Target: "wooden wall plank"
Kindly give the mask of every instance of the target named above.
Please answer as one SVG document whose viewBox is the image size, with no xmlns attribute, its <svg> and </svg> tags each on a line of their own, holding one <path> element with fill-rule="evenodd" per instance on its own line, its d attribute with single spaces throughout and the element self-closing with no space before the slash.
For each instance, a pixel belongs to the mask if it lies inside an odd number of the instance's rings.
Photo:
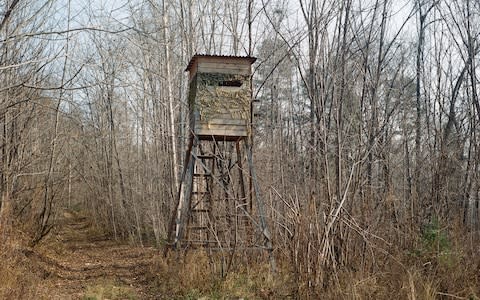
<svg viewBox="0 0 480 300">
<path fill-rule="evenodd" d="M 210 119 L 204 122 L 200 122 L 203 124 L 214 125 L 231 125 L 242 126 L 246 126 L 247 123 L 246 120 L 240 119 Z"/>
<path fill-rule="evenodd" d="M 221 68 L 214 66 L 207 66 L 199 65 L 198 68 L 197 72 L 200 73 L 214 73 L 229 74 L 248 75 L 250 74 L 250 70 L 246 70 L 239 68 Z"/>
<path fill-rule="evenodd" d="M 241 137 L 246 137 L 248 132 L 246 131 L 248 130 L 237 130 L 217 129 L 199 129 L 195 131 L 196 135 L 205 135 L 220 136 Z"/>
</svg>

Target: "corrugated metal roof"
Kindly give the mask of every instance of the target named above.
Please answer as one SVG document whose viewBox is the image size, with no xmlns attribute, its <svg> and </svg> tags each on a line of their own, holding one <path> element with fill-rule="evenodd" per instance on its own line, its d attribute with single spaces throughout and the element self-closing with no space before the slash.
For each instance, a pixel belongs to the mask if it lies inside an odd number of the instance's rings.
<svg viewBox="0 0 480 300">
<path fill-rule="evenodd" d="M 198 58 L 217 58 L 233 60 L 237 59 L 240 60 L 247 60 L 252 64 L 256 61 L 257 57 L 245 56 L 239 56 L 219 55 L 215 55 L 199 54 L 195 54 L 191 59 L 186 68 L 185 71 L 190 71 L 190 70 L 195 63 Z"/>
</svg>

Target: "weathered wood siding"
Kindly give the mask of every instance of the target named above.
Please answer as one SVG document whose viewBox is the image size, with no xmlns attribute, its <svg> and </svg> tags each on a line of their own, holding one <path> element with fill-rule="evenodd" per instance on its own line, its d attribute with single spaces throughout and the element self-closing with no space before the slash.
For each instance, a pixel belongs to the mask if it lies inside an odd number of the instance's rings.
<svg viewBox="0 0 480 300">
<path fill-rule="evenodd" d="M 189 102 L 191 127 L 196 135 L 201 137 L 232 138 L 240 138 L 248 136 L 248 131 L 250 119 L 251 89 L 250 79 L 251 67 L 249 63 L 238 64 L 238 60 L 228 63 L 224 59 L 217 58 L 198 62 L 190 70 L 190 81 Z"/>
</svg>

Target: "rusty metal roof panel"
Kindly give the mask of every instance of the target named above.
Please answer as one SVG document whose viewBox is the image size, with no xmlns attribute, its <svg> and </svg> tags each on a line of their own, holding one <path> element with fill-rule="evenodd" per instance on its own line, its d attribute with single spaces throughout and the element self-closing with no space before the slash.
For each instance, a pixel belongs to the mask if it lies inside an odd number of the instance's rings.
<svg viewBox="0 0 480 300">
<path fill-rule="evenodd" d="M 255 62 L 257 58 L 256 57 L 246 56 L 240 56 L 220 55 L 215 55 L 199 54 L 195 54 L 191 59 L 186 68 L 185 71 L 189 71 L 191 70 L 193 65 L 197 63 L 198 59 L 205 58 L 210 59 L 208 58 L 219 59 L 224 59 L 229 61 L 236 60 L 242 61 L 246 61 L 251 64 Z"/>
</svg>

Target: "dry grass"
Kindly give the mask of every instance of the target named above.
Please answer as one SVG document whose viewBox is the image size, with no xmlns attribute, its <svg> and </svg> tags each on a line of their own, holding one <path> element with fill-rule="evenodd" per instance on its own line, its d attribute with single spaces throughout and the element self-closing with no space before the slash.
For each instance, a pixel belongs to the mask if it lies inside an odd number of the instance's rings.
<svg viewBox="0 0 480 300">
<path fill-rule="evenodd" d="M 422 257 L 418 256 L 414 257 L 407 251 L 398 251 L 395 257 L 379 256 L 375 266 L 367 272 L 354 271 L 349 267 L 343 267 L 337 270 L 337 280 L 329 286 L 308 287 L 305 283 L 295 282 L 288 264 L 284 263 L 279 258 L 279 271 L 272 277 L 268 264 L 257 264 L 249 267 L 243 266 L 230 273 L 223 279 L 213 269 L 207 255 L 203 252 L 191 253 L 180 262 L 176 262 L 172 257 L 160 263 L 155 279 L 154 288 L 163 299 L 321 299 L 407 299 L 415 300 L 432 299 L 477 299 L 480 294 L 479 273 L 479 266 L 480 258 L 466 257 L 459 257 L 446 261 L 441 256 L 437 256 L 435 262 L 431 256 Z M 452 256 L 461 255 L 458 251 Z"/>
<path fill-rule="evenodd" d="M 133 289 L 127 286 L 121 285 L 111 281 L 104 281 L 92 286 L 88 286 L 82 300 L 108 300 L 106 299 L 115 300 L 129 300 L 138 299 L 138 297 Z"/>
<path fill-rule="evenodd" d="M 86 221 L 71 224 L 62 230 L 65 241 L 60 245 L 55 239 L 46 239 L 50 259 L 39 262 L 42 246 L 35 251 L 36 255 L 27 246 L 21 232 L 4 229 L 0 246 L 0 299 L 43 299 L 58 286 L 52 284 L 48 290 L 42 290 L 42 283 L 54 280 L 46 271 L 48 262 L 56 261 L 72 269 L 73 274 L 66 274 L 64 269 L 56 270 L 59 275 L 75 275 L 70 277 L 84 280 L 85 275 L 96 275 L 99 271 L 120 275 L 129 280 L 131 276 L 116 268 L 109 260 L 113 256 L 125 257 L 122 261 L 129 266 L 146 259 L 145 254 L 152 255 L 141 268 L 133 267 L 142 279 L 141 284 L 133 288 L 126 284 L 115 280 L 113 276 L 89 282 L 83 291 L 76 291 L 79 299 L 145 299 L 146 295 L 155 299 L 350 299 L 466 299 L 471 300 L 480 299 L 480 260 L 478 240 L 462 231 L 453 229 L 443 236 L 435 227 L 412 236 L 413 242 L 406 247 L 393 242 L 390 248 L 373 250 L 367 257 L 351 256 L 346 263 L 337 266 L 328 283 L 314 285 L 305 274 L 299 276 L 294 273 L 291 258 L 277 254 L 278 272 L 272 277 L 267 258 L 255 256 L 255 260 L 241 256 L 235 257 L 237 264 L 222 278 L 222 270 L 219 256 L 211 257 L 204 251 L 191 251 L 186 254 L 171 252 L 169 258 L 163 258 L 158 250 L 146 250 L 99 239 L 83 240 L 85 238 L 99 236 Z M 79 268 L 90 257 L 103 260 L 104 265 L 111 269 Z M 70 263 L 66 258 L 73 256 L 69 246 L 73 246 L 78 256 Z M 76 286 L 64 281 L 65 286 Z M 327 269 L 318 271 L 325 273 Z M 37 267 L 45 265 L 44 269 Z"/>
<path fill-rule="evenodd" d="M 30 260 L 27 256 L 28 248 L 24 245 L 28 244 L 23 237 L 23 233 L 8 226 L 3 225 L 0 229 L 0 299 L 35 299 L 38 293 L 38 279 L 42 277 L 41 271 L 32 267 Z"/>
<path fill-rule="evenodd" d="M 221 272 L 221 259 L 217 256 L 213 257 L 209 257 L 205 251 L 190 251 L 186 255 L 175 253 L 171 253 L 169 258 L 158 263 L 157 267 L 157 272 L 152 280 L 157 295 L 163 299 L 276 299 L 289 297 L 290 290 L 285 283 L 289 276 L 282 273 L 279 273 L 272 277 L 269 265 L 265 263 L 261 263 L 249 266 L 243 264 L 227 274 L 222 279 Z"/>
</svg>

